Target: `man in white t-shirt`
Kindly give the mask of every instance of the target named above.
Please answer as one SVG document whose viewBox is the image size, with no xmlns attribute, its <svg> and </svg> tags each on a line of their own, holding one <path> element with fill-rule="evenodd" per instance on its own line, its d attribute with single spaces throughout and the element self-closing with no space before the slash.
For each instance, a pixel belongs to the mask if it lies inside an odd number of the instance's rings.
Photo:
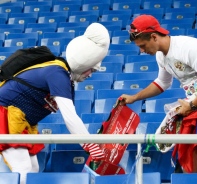
<svg viewBox="0 0 197 184">
<path fill-rule="evenodd" d="M 152 55 L 156 55 L 156 59 L 159 68 L 158 73 L 158 77 L 148 86 L 135 95 L 124 94 L 120 96 L 124 98 L 123 104 L 129 104 L 139 100 L 146 99 L 160 94 L 170 87 L 172 83 L 173 77 L 174 77 L 180 81 L 183 88 L 186 92 L 188 98 L 190 98 L 190 101 L 186 101 L 182 99 L 177 100 L 181 106 L 178 113 L 184 117 L 180 133 L 195 133 L 197 132 L 192 130 L 195 129 L 196 125 L 197 113 L 197 99 L 189 90 L 189 86 L 194 85 L 195 87 L 195 83 L 197 75 L 197 39 L 192 37 L 186 36 L 169 36 L 169 31 L 161 27 L 157 19 L 150 15 L 141 15 L 136 17 L 131 24 L 131 28 L 129 32 L 130 40 L 135 42 L 136 45 L 139 46 L 141 52 Z M 197 159 L 189 159 L 191 153 L 193 153 L 195 158 L 197 158 L 195 151 L 196 145 L 192 145 L 186 148 L 180 144 L 178 150 L 178 159 L 181 163 L 182 168 L 186 172 L 197 172 L 197 164 L 193 162 Z M 183 149 L 188 150 L 185 154 L 187 155 L 183 154 Z M 186 124 L 189 129 L 187 129 L 183 126 Z M 195 121 L 191 122 L 191 119 Z"/>
</svg>

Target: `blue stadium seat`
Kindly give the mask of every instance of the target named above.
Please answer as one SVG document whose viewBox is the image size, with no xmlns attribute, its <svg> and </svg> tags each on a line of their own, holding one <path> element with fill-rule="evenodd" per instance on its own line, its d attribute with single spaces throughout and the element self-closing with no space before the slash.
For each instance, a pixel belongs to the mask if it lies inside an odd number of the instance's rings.
<svg viewBox="0 0 197 184">
<path fill-rule="evenodd" d="M 171 175 L 174 171 L 174 167 L 172 167 L 171 160 L 172 151 L 169 151 L 166 153 L 165 154 L 158 151 L 153 147 L 152 146 L 148 152 L 143 154 L 143 158 L 145 159 L 149 159 L 152 161 L 148 164 L 143 164 L 143 171 L 144 173 L 159 172 L 161 175 L 161 179 L 160 183 L 168 182 L 169 184 L 171 177 Z M 148 129 L 147 133 L 154 134 L 156 130 L 160 124 L 161 123 L 148 123 L 148 126 L 154 126 L 152 127 L 154 128 L 148 127 L 148 128 L 147 131 Z M 158 161 L 159 159 L 159 163 L 158 165 Z M 150 131 L 151 129 L 151 133 Z"/>
<path fill-rule="evenodd" d="M 0 52 L 5 52 L 14 53 L 16 50 L 21 49 L 24 47 L 22 46 L 12 46 L 10 47 L 0 47 Z"/>
<path fill-rule="evenodd" d="M 4 0 L 3 3 L 0 4 L 0 6 L 3 6 L 1 7 L 6 6 L 6 7 L 9 6 L 15 6 L 13 7 L 18 6 L 23 8 L 24 4 L 24 2 L 23 1 L 25 0 L 22 1 L 10 0 L 12 1 L 6 1 Z"/>
<path fill-rule="evenodd" d="M 51 144 L 45 144 L 45 148 L 40 151 L 37 155 L 38 162 L 39 166 L 39 172 L 44 172 L 46 171 L 48 160 L 49 162 L 51 148 Z"/>
<path fill-rule="evenodd" d="M 128 50 L 108 50 L 108 54 L 106 55 L 121 55 L 125 56 L 125 58 L 129 55 L 138 55 L 139 53 L 139 51 L 135 51 L 133 50 L 134 51 Z"/>
<path fill-rule="evenodd" d="M 126 80 L 114 81 L 113 85 L 113 89 L 131 89 L 140 88 L 144 88 L 148 86 L 152 81 L 153 83 L 153 80 L 141 80 L 135 79 L 137 80 Z"/>
<path fill-rule="evenodd" d="M 165 11 L 164 13 L 164 8 L 157 8 L 159 9 L 155 8 L 151 8 L 147 9 L 134 9 L 133 16 L 134 19 L 135 17 L 140 15 L 143 14 L 149 14 L 154 16 L 159 19 L 159 23 L 161 18 L 162 19 L 164 15 Z M 155 16 L 156 15 L 158 16 Z"/>
<path fill-rule="evenodd" d="M 0 24 L 0 28 L 3 29 L 8 30 L 8 31 L 5 32 L 9 32 L 10 29 L 11 32 L 11 29 L 17 29 L 23 32 L 24 30 L 24 24 Z"/>
<path fill-rule="evenodd" d="M 80 9 L 81 5 L 73 4 L 66 4 L 62 5 L 58 4 L 60 5 L 53 5 L 52 10 L 52 12 L 55 12 L 68 11 L 68 15 L 71 15 L 69 13 L 72 11 L 80 11 Z"/>
<path fill-rule="evenodd" d="M 12 39 L 5 39 L 4 43 L 4 47 L 19 46 L 23 46 L 25 49 L 25 47 L 29 47 L 36 46 L 36 39 L 34 38 L 16 38 Z"/>
<path fill-rule="evenodd" d="M 140 2 L 132 2 L 126 1 L 128 2 L 121 2 L 115 3 L 115 1 L 112 5 L 112 10 L 126 10 L 131 9 L 133 11 L 135 9 L 140 9 Z"/>
<path fill-rule="evenodd" d="M 185 184 L 189 183 L 191 184 L 195 184 L 197 179 L 197 174 L 195 173 L 172 173 L 171 178 L 171 184 Z"/>
<path fill-rule="evenodd" d="M 103 10 L 103 15 L 114 15 L 118 14 L 132 16 L 132 10 L 130 9 L 124 9 L 120 10 Z"/>
<path fill-rule="evenodd" d="M 145 108 L 146 112 L 150 113 L 155 112 L 165 112 L 164 110 L 164 106 L 165 104 L 169 104 L 175 102 L 180 98 L 176 97 L 173 97 L 175 98 L 165 98 L 150 100 L 147 99 L 145 102 Z"/>
<path fill-rule="evenodd" d="M 192 25 L 190 27 L 192 28 L 193 23 L 194 24 L 195 19 L 193 18 L 186 18 L 182 19 L 163 19 L 159 22 L 162 24 L 175 24 L 173 25 L 180 24 L 187 24 L 185 23 Z"/>
<path fill-rule="evenodd" d="M 52 5 L 52 1 L 51 0 L 49 1 L 31 1 L 27 0 L 25 3 L 25 5 L 29 5 L 27 6 L 32 5 L 38 5 L 36 6 L 44 5 L 51 6 Z"/>
<path fill-rule="evenodd" d="M 0 40 L 4 41 L 6 37 L 6 34 L 4 33 L 0 33 Z"/>
<path fill-rule="evenodd" d="M 71 149 L 73 150 L 55 150 L 51 152 L 51 173 L 58 172 L 71 173 L 75 172 L 80 173 L 83 169 L 85 163 L 89 155 L 83 150 L 76 150 Z M 80 183 L 79 182 L 79 178 L 76 176 L 78 178 L 74 179 L 72 175 L 72 180 L 76 180 L 76 184 Z M 75 182 L 71 181 L 69 181 L 68 184 L 75 183 Z M 66 160 L 66 162 L 63 162 L 61 161 Z M 89 181 L 87 181 L 87 184 L 89 184 Z M 65 183 L 66 180 L 62 181 Z M 59 183 L 55 182 L 56 183 L 58 184 Z M 69 144 L 65 145 L 66 146 Z M 80 182 L 81 184 L 81 179 Z M 61 146 L 63 146 L 62 144 Z M 74 146 L 73 144 L 72 146 Z"/>
<path fill-rule="evenodd" d="M 85 81 L 77 83 L 76 85 L 75 83 L 75 90 L 91 90 L 106 89 L 111 89 L 111 82 L 107 80 L 106 81 L 102 80 L 104 81 L 96 80 L 85 80 Z"/>
<path fill-rule="evenodd" d="M 6 24 L 7 22 L 7 18 L 1 17 L 0 18 L 0 24 Z"/>
<path fill-rule="evenodd" d="M 96 15 L 98 19 L 99 15 L 99 10 L 88 10 L 86 11 L 73 11 L 69 14 L 71 14 L 71 16 L 76 15 Z"/>
<path fill-rule="evenodd" d="M 113 98 L 117 98 L 117 99 L 123 94 L 130 94 L 130 95 L 138 93 L 140 91 L 141 91 L 140 87 L 139 89 L 116 89 L 117 90 L 113 89 L 101 89 L 97 90 L 97 94 L 96 99 L 100 99 Z"/>
<path fill-rule="evenodd" d="M 25 5 L 23 11 L 24 13 L 37 12 L 50 12 L 51 10 L 51 6 L 49 5 Z"/>
<path fill-rule="evenodd" d="M 193 7 L 197 8 L 197 2 L 195 1 L 186 0 L 180 1 L 176 0 L 174 1 L 173 2 L 173 7 L 176 8 L 189 8 Z M 188 10 L 189 12 L 189 9 Z"/>
<path fill-rule="evenodd" d="M 170 89 L 166 90 L 162 93 L 156 96 L 149 98 L 149 100 L 157 99 L 166 98 L 171 98 L 175 97 L 180 98 L 185 98 L 185 91 L 181 88 L 172 88 L 174 89 Z"/>
<path fill-rule="evenodd" d="M 158 66 L 157 62 L 153 61 L 148 61 L 150 62 L 139 62 L 129 63 L 125 63 L 123 72 L 126 73 L 141 72 L 149 72 L 158 71 Z"/>
<path fill-rule="evenodd" d="M 22 38 L 35 39 L 37 44 L 38 39 L 38 33 L 37 32 L 33 32 L 31 33 L 11 33 L 6 36 L 6 39 L 11 39 Z"/>
<path fill-rule="evenodd" d="M 45 183 L 50 184 L 54 184 L 67 183 L 78 184 L 80 180 L 80 184 L 89 184 L 89 174 L 87 173 L 28 173 L 27 176 L 27 184 L 34 184 L 36 180 L 36 182 L 37 184 L 41 184 Z"/>
<path fill-rule="evenodd" d="M 83 0 L 83 4 L 87 4 L 96 3 L 103 3 L 110 4 L 111 2 L 111 0 Z"/>
<path fill-rule="evenodd" d="M 186 29 L 186 35 L 192 35 L 197 34 L 197 29 L 187 28 Z"/>
<path fill-rule="evenodd" d="M 7 23 L 8 17 L 9 16 L 11 15 L 8 13 L 0 13 L 0 18 L 1 16 L 2 20 L 6 21 L 3 23 Z M 2 22 L 1 24 L 3 24 Z"/>
<path fill-rule="evenodd" d="M 51 29 L 52 28 L 56 30 L 57 28 L 57 23 L 50 24 L 48 23 L 28 23 L 27 26 L 27 28 L 40 28 L 38 29 L 46 28 Z"/>
<path fill-rule="evenodd" d="M 134 47 L 138 48 L 138 52 L 139 51 L 139 47 L 138 47 L 134 44 L 133 43 L 133 41 L 132 43 L 129 37 L 129 35 L 127 32 L 128 35 L 126 36 L 112 36 L 112 39 L 111 44 L 119 44 L 117 45 L 121 44 L 121 45 L 125 44 L 130 45 L 130 44 L 134 46 L 132 47 L 136 46 Z"/>
<path fill-rule="evenodd" d="M 95 123 L 101 123 L 107 120 L 109 116 L 109 113 L 83 113 L 81 116 L 82 121 L 86 124 Z"/>
<path fill-rule="evenodd" d="M 154 122 L 160 122 L 160 124 L 163 120 L 166 114 L 164 112 L 156 113 L 157 112 L 152 113 L 142 112 L 143 113 L 139 113 L 140 121 L 141 122 L 145 123 Z"/>
<path fill-rule="evenodd" d="M 168 13 L 165 13 L 164 19 L 178 19 L 191 18 L 195 19 L 195 13 L 185 12 L 172 12 Z"/>
<path fill-rule="evenodd" d="M 43 126 L 44 123 L 49 124 L 64 124 L 64 121 L 62 116 L 61 113 L 57 113 L 59 112 L 55 113 L 52 113 L 50 114 L 40 121 L 39 120 L 39 124 L 42 124 Z M 41 126 L 38 126 L 40 134 L 41 132 L 42 134 Z M 55 131 L 51 132 L 54 133 L 54 132 Z"/>
<path fill-rule="evenodd" d="M 173 7 L 172 6 L 172 2 L 170 1 L 165 1 L 161 2 L 157 1 L 156 2 L 152 1 L 146 1 L 142 3 L 142 7 L 143 9 L 158 8 L 164 8 L 164 9 L 168 7 L 169 8 Z"/>
<path fill-rule="evenodd" d="M 129 36 L 129 34 L 127 30 L 114 30 L 112 34 L 112 37 L 125 36 Z"/>
<path fill-rule="evenodd" d="M 123 55 L 119 56 L 113 55 L 109 55 L 105 57 L 102 61 L 103 62 L 111 62 L 124 64 L 124 56 Z"/>
<path fill-rule="evenodd" d="M 82 3 L 82 1 L 80 0 L 72 0 L 66 1 L 62 0 L 64 1 L 60 0 L 51 0 L 53 1 L 53 5 L 64 5 L 62 6 L 69 5 L 81 5 Z M 47 0 L 42 0 L 45 1 Z"/>
<path fill-rule="evenodd" d="M 85 80 L 94 80 L 107 81 L 105 80 L 110 81 L 111 85 L 113 83 L 114 79 L 114 73 L 107 73 L 95 72 L 97 73 L 93 73 L 91 77 L 90 77 Z"/>
<path fill-rule="evenodd" d="M 29 33 L 36 32 L 40 35 L 41 35 L 45 32 L 55 32 L 56 30 L 56 28 L 53 28 L 41 27 L 42 28 L 38 27 L 36 28 L 27 28 L 25 29 L 25 33 Z"/>
<path fill-rule="evenodd" d="M 13 18 L 8 18 L 8 24 L 24 24 L 24 28 L 26 28 L 27 24 L 30 23 L 36 23 L 37 19 L 38 18 L 28 17 L 17 17 Z"/>
<path fill-rule="evenodd" d="M 116 21 L 121 20 L 122 22 L 122 28 L 126 28 L 127 22 L 130 18 L 131 16 L 132 15 L 122 14 L 107 14 L 106 16 L 104 13 L 100 19 L 101 22 L 110 21 Z"/>
<path fill-rule="evenodd" d="M 2 47 L 4 42 L 3 40 L 0 40 L 0 47 Z"/>
<path fill-rule="evenodd" d="M 89 23 L 90 24 L 94 22 L 97 22 L 98 20 L 98 19 L 97 15 L 71 15 L 73 16 L 69 16 L 68 22 L 84 22 L 88 21 Z"/>
<path fill-rule="evenodd" d="M 170 29 L 169 32 L 170 32 L 169 35 L 174 36 L 181 35 L 185 35 L 185 31 L 186 32 L 184 28 L 180 28 L 182 29 Z"/>
<path fill-rule="evenodd" d="M 181 84 L 180 81 L 174 78 L 173 81 L 172 85 L 169 87 L 169 89 L 174 88 L 181 88 Z"/>
<path fill-rule="evenodd" d="M 84 28 L 85 27 L 86 29 L 89 24 L 89 22 L 87 21 L 83 22 L 60 22 L 59 26 L 57 27 L 83 27 Z"/>
<path fill-rule="evenodd" d="M 60 46 L 60 52 L 62 52 L 66 49 L 64 49 L 66 44 L 67 45 L 72 39 L 73 38 L 42 38 L 41 41 L 41 45 L 50 46 Z"/>
<path fill-rule="evenodd" d="M 82 27 L 78 26 L 80 27 L 74 26 L 72 27 L 59 27 L 57 28 L 57 32 L 60 32 L 58 33 L 63 32 L 71 32 L 75 34 L 75 37 L 80 35 L 81 30 L 82 31 L 85 31 L 86 29 L 86 27 Z"/>
<path fill-rule="evenodd" d="M 103 13 L 103 10 L 109 10 L 110 9 L 110 5 L 106 3 L 86 3 L 88 4 L 83 4 L 82 7 L 82 11 L 97 10 L 99 11 L 99 15 L 100 17 Z"/>
<path fill-rule="evenodd" d="M 107 62 L 102 62 L 101 66 L 100 67 L 99 72 L 106 73 L 121 73 L 123 69 L 123 65 L 121 63 Z"/>
<path fill-rule="evenodd" d="M 124 183 L 135 184 L 135 174 L 126 174 L 124 175 L 119 175 L 109 176 L 111 175 L 105 176 L 96 176 L 94 180 L 95 180 L 95 184 L 119 184 Z M 161 182 L 160 173 L 158 172 L 154 172 L 156 173 L 144 173 L 143 176 L 143 183 L 146 184 L 150 184 L 148 183 L 155 184 L 160 184 Z"/>
<path fill-rule="evenodd" d="M 2 155 L 0 155 L 0 173 L 4 173 L 2 172 L 7 173 L 11 173 L 11 171 L 7 165 L 6 164 Z M 17 182 L 17 184 L 18 184 L 18 183 Z"/>
<path fill-rule="evenodd" d="M 36 28 L 27 28 L 25 29 L 25 33 L 38 33 L 38 40 L 37 45 L 38 45 L 42 44 L 40 42 L 43 37 L 43 34 L 46 32 L 50 33 L 49 32 L 53 35 L 54 33 L 55 35 L 56 28 L 52 28 L 42 27 L 38 27 Z"/>
<path fill-rule="evenodd" d="M 100 21 L 98 22 L 108 28 L 109 25 L 110 26 L 117 26 L 121 28 L 122 30 L 122 20 L 118 20 L 116 21 L 106 21 L 102 22 Z M 110 30 L 111 30 L 112 29 L 110 29 Z M 109 29 L 108 29 L 108 30 L 109 30 Z"/>
<path fill-rule="evenodd" d="M 126 59 L 126 63 L 141 62 L 150 62 L 155 61 L 156 63 L 156 58 L 154 54 L 154 56 L 150 55 L 134 55 L 136 56 L 132 55 L 128 55 Z"/>
<path fill-rule="evenodd" d="M 92 107 L 92 101 L 90 100 L 83 100 L 79 99 L 81 100 L 75 100 L 74 103 L 76 111 L 79 117 L 81 117 L 81 114 L 84 113 L 91 113 Z"/>
<path fill-rule="evenodd" d="M 91 102 L 94 102 L 95 96 L 95 90 L 76 90 L 75 93 L 75 100 L 91 100 Z"/>
<path fill-rule="evenodd" d="M 141 80 L 145 79 L 152 80 L 156 79 L 158 75 L 158 72 L 144 72 L 146 73 L 142 72 L 136 72 L 134 73 L 117 73 L 114 79 L 117 80 L 137 80 L 135 79 Z"/>
<path fill-rule="evenodd" d="M 6 58 L 10 56 L 13 52 L 0 52 L 0 63 L 2 63 Z"/>
<path fill-rule="evenodd" d="M 24 17 L 35 18 L 37 19 L 38 17 L 38 12 L 31 12 L 29 13 L 11 13 L 9 14 L 9 18 L 23 17 L 24 19 Z"/>
<path fill-rule="evenodd" d="M 60 22 L 66 22 L 67 20 L 67 18 L 62 16 L 39 16 L 38 19 L 38 23 L 55 23 L 55 21 L 58 25 Z"/>
<path fill-rule="evenodd" d="M 16 29 L 18 28 L 0 28 L 0 32 L 6 34 L 6 35 L 10 33 L 22 33 L 24 30 L 24 28 L 20 29 L 21 28 Z M 1 23 L 1 25 L 2 25 L 2 24 Z"/>
<path fill-rule="evenodd" d="M 51 32 L 46 32 L 44 33 L 43 34 L 43 38 L 70 38 L 71 39 L 75 37 L 75 33 L 73 32 L 60 32 L 51 34 Z"/>
<path fill-rule="evenodd" d="M 176 29 L 174 30 L 179 29 L 183 29 L 187 27 L 188 28 L 192 28 L 192 27 L 191 23 L 180 23 L 176 22 L 178 23 L 171 23 L 161 24 L 161 26 L 165 29 L 169 30 L 172 29 Z"/>
<path fill-rule="evenodd" d="M 58 12 L 39 12 L 39 17 L 49 17 L 54 16 L 57 17 L 55 16 L 61 17 L 68 18 L 68 11 L 62 11 Z"/>
<path fill-rule="evenodd" d="M 6 172 L 8 173 L 4 172 L 0 172 L 0 183 L 3 184 L 20 184 L 20 174 L 18 173 Z"/>
<path fill-rule="evenodd" d="M 105 26 L 108 30 L 108 31 L 121 30 L 122 28 L 122 21 L 106 21 L 104 22 L 98 22 L 101 24 Z"/>
<path fill-rule="evenodd" d="M 3 6 L 1 7 L 0 8 L 0 13 L 22 13 L 23 9 L 23 7 L 19 6 Z"/>
<path fill-rule="evenodd" d="M 195 14 L 196 12 L 196 8 L 194 7 L 190 7 L 190 9 L 186 8 L 167 8 L 165 9 L 165 13 L 171 13 L 175 12 L 184 13 L 188 13 L 188 10 L 190 14 L 191 13 Z"/>
<path fill-rule="evenodd" d="M 107 98 L 105 99 L 95 99 L 95 104 L 93 109 L 93 113 L 110 113 L 116 103 L 117 99 L 118 98 Z M 142 111 L 142 101 L 138 101 L 132 104 L 128 104 L 127 106 L 137 113 L 143 112 Z"/>
</svg>

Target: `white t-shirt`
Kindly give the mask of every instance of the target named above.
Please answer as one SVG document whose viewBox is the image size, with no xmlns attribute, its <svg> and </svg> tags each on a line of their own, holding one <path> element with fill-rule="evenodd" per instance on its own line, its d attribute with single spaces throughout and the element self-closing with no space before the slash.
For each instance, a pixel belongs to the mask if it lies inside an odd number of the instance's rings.
<svg viewBox="0 0 197 184">
<path fill-rule="evenodd" d="M 181 83 L 181 86 L 186 85 L 192 81 L 197 75 L 197 39 L 192 37 L 184 36 L 171 36 L 170 39 L 170 47 L 168 52 L 166 56 L 160 51 L 159 50 L 156 54 L 156 58 L 159 68 L 158 78 L 153 82 L 157 83 L 163 90 L 166 90 L 171 85 L 173 77 L 177 78 Z"/>
</svg>

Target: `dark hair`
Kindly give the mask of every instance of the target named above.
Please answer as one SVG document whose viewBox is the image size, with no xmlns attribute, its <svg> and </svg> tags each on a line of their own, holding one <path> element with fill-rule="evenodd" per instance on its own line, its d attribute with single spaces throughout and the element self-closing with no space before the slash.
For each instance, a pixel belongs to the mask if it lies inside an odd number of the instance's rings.
<svg viewBox="0 0 197 184">
<path fill-rule="evenodd" d="M 140 32 L 134 33 L 133 34 L 137 35 L 137 37 L 136 35 L 134 39 L 132 35 L 131 36 L 132 33 L 130 33 L 130 40 L 133 41 L 136 39 L 140 38 L 140 39 L 149 41 L 151 37 L 151 34 L 154 33 L 155 33 L 162 37 L 166 36 L 166 34 L 163 34 L 159 32 L 155 31 L 154 30 L 153 28 L 153 32 L 144 32 L 146 33 L 143 32 L 138 35 L 138 33 Z M 133 24 L 129 25 L 131 26 L 131 29 L 136 29 L 134 25 Z"/>
</svg>

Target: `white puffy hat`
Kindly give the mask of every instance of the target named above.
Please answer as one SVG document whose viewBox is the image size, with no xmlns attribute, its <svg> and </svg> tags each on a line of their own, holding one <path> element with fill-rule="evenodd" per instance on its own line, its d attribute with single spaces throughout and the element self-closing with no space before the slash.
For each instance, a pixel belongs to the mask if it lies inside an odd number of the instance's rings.
<svg viewBox="0 0 197 184">
<path fill-rule="evenodd" d="M 110 40 L 109 34 L 108 31 L 102 24 L 98 23 L 91 23 L 87 28 L 85 32 L 82 36 L 79 36 L 70 41 L 66 49 L 66 59 L 70 67 L 72 72 L 76 74 L 81 74 L 86 71 L 92 68 L 96 69 L 97 70 L 100 68 L 101 62 L 107 54 L 109 48 Z"/>
</svg>

